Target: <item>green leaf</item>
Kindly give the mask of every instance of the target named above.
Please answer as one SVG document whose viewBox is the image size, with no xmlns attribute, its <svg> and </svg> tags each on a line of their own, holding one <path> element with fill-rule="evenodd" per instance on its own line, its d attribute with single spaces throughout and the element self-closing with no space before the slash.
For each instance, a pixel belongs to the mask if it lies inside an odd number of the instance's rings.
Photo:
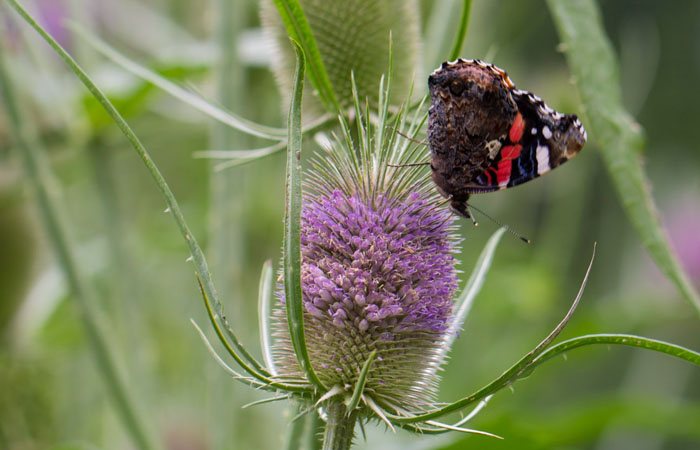
<svg viewBox="0 0 700 450">
<path fill-rule="evenodd" d="M 284 249 L 283 262 L 285 301 L 290 337 L 299 363 L 308 380 L 317 387 L 324 388 L 312 367 L 305 341 L 301 276 L 301 247 L 300 240 L 302 199 L 301 180 L 302 176 L 301 169 L 302 136 L 301 127 L 301 108 L 305 67 L 305 58 L 301 46 L 292 40 L 297 56 L 297 62 L 293 95 L 288 118 L 288 138 L 286 188 L 286 203 L 284 225 Z"/>
<path fill-rule="evenodd" d="M 340 106 L 324 64 L 315 38 L 301 6 L 297 0 L 273 0 L 281 17 L 290 38 L 299 44 L 303 50 L 305 56 L 308 60 L 309 70 L 309 78 L 315 88 L 318 92 L 321 100 L 327 111 L 334 113 L 339 112 Z"/>
<path fill-rule="evenodd" d="M 605 34 L 598 9 L 593 0 L 564 1 L 560 0 L 547 0 L 565 50 L 566 56 L 583 103 L 586 117 L 586 125 L 602 152 L 604 162 L 617 190 L 625 210 L 645 246 L 659 267 L 674 284 L 686 300 L 700 313 L 700 297 L 683 271 L 669 244 L 660 222 L 640 156 L 644 142 L 641 128 L 623 107 L 617 59 Z"/>
<path fill-rule="evenodd" d="M 70 24 L 69 28 L 93 48 L 101 54 L 132 74 L 151 83 L 169 94 L 210 117 L 222 123 L 247 134 L 271 140 L 282 140 L 286 134 L 286 129 L 264 126 L 248 120 L 223 109 L 195 94 L 183 88 L 155 72 L 139 64 L 125 56 L 93 34 L 76 24 Z"/>
<path fill-rule="evenodd" d="M 658 340 L 633 335 L 621 334 L 594 334 L 573 338 L 559 343 L 549 348 L 538 356 L 533 362 L 533 366 L 538 365 L 554 357 L 579 347 L 591 345 L 622 345 L 646 349 L 655 351 L 679 358 L 696 365 L 700 367 L 700 353 L 677 345 Z"/>
</svg>

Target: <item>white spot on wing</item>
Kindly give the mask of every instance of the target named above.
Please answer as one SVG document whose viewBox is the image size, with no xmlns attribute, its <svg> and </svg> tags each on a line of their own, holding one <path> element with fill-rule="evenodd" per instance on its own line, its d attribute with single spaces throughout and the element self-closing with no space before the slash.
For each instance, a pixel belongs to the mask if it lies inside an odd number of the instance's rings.
<svg viewBox="0 0 700 450">
<path fill-rule="evenodd" d="M 543 146 L 539 145 L 536 150 L 537 170 L 538 175 L 541 175 L 546 172 L 550 170 L 550 166 L 549 162 L 550 154 L 548 146 Z"/>
<path fill-rule="evenodd" d="M 544 126 L 542 130 L 543 136 L 547 139 L 551 139 L 552 135 L 552 133 L 548 126 Z"/>
<path fill-rule="evenodd" d="M 492 140 L 486 144 L 486 148 L 489 152 L 489 159 L 493 160 L 496 156 L 501 147 L 501 143 L 497 140 Z"/>
<path fill-rule="evenodd" d="M 538 134 L 537 133 L 537 128 L 534 128 L 534 126 L 531 130 L 531 134 L 534 135 Z"/>
</svg>

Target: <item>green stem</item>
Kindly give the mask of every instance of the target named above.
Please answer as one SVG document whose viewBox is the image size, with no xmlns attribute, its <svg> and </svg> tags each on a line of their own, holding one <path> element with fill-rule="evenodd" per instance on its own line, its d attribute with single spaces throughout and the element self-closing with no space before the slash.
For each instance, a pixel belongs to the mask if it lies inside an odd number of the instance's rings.
<svg viewBox="0 0 700 450">
<path fill-rule="evenodd" d="M 5 65 L 3 55 L 0 53 L 0 87 L 10 124 L 9 130 L 20 152 L 27 177 L 36 194 L 43 222 L 72 293 L 97 365 L 107 389 L 112 396 L 117 412 L 136 447 L 140 449 L 152 449 L 156 447 L 149 437 L 123 379 L 118 372 L 114 354 L 100 320 L 98 312 L 95 308 L 96 299 L 82 279 L 69 243 L 65 226 L 61 218 L 60 210 L 50 193 L 49 182 L 50 177 L 41 161 L 42 156 L 25 133 L 25 123 L 22 119 Z"/>
<path fill-rule="evenodd" d="M 346 406 L 341 402 L 335 401 L 328 404 L 327 411 L 327 419 L 324 433 L 323 450 L 347 450 L 351 448 L 354 435 L 354 430 L 358 414 L 358 410 L 354 410 L 348 415 Z"/>
</svg>

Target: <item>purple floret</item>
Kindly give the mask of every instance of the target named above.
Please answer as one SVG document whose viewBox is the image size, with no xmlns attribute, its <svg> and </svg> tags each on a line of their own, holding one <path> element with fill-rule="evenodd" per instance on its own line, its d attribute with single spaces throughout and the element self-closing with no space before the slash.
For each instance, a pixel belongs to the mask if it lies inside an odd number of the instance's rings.
<svg viewBox="0 0 700 450">
<path fill-rule="evenodd" d="M 372 331 L 393 333 L 420 331 L 441 332 L 447 330 L 452 304 L 452 299 L 457 283 L 452 252 L 453 244 L 449 234 L 450 216 L 446 210 L 437 210 L 418 194 L 411 194 L 403 201 L 391 201 L 384 197 L 376 198 L 373 206 L 357 197 L 336 190 L 306 203 L 302 213 L 302 279 L 304 304 L 307 312 L 317 319 L 338 328 L 353 328 L 364 333 Z"/>
</svg>

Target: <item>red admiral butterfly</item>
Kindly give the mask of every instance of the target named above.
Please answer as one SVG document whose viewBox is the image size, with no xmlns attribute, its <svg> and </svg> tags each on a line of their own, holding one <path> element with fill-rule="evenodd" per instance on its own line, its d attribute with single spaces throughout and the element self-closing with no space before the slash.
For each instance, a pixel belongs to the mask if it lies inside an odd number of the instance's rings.
<svg viewBox="0 0 700 450">
<path fill-rule="evenodd" d="M 491 64 L 476 60 L 459 60 L 452 63 L 446 62 L 430 75 L 428 82 L 431 99 L 428 121 L 428 141 L 431 154 L 432 178 L 441 194 L 448 199 L 453 210 L 466 218 L 471 218 L 468 202 L 470 194 L 496 191 L 525 183 L 559 166 L 577 154 L 585 144 L 587 135 L 576 115 L 558 113 L 549 107 L 538 97 L 528 92 L 517 89 L 504 71 Z"/>
</svg>

